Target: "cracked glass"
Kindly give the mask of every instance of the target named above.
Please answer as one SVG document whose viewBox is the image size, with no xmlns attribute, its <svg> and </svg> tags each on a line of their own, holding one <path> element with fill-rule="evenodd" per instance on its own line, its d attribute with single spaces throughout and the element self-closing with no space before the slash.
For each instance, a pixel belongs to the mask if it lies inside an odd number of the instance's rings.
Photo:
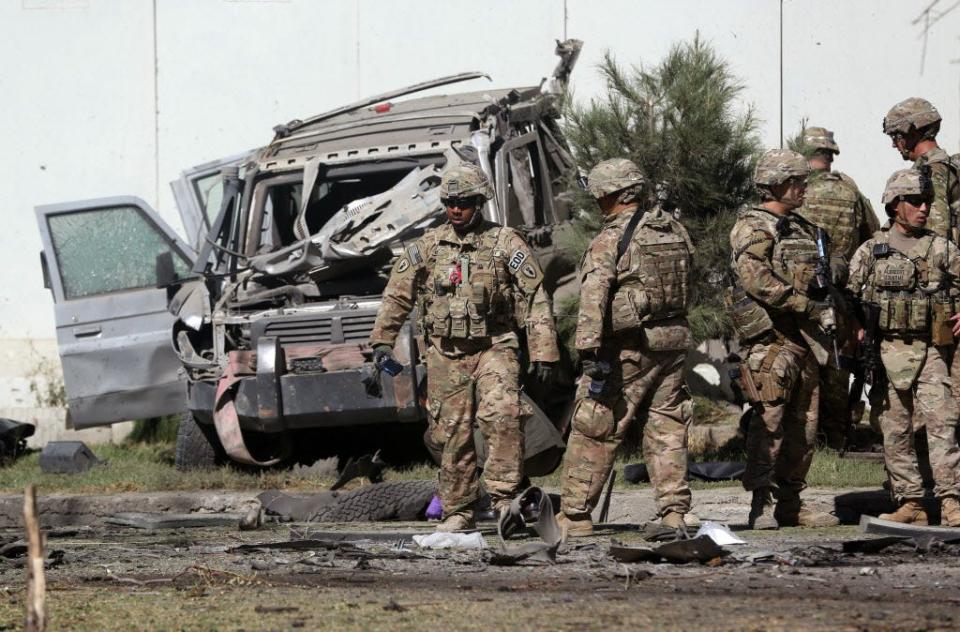
<svg viewBox="0 0 960 632">
<path fill-rule="evenodd" d="M 172 252 L 175 272 L 181 277 L 187 276 L 191 265 L 172 245 L 156 224 L 152 221 L 135 205 L 68 213 L 50 216 L 47 220 L 66 299 L 71 299 L 106 293 L 157 286 L 156 256 L 165 252 Z"/>
</svg>

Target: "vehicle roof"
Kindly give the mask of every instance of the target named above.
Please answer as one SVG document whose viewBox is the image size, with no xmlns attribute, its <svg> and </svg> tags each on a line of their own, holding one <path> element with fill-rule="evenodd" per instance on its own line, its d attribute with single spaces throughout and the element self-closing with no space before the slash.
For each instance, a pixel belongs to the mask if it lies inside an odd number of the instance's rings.
<svg viewBox="0 0 960 632">
<path fill-rule="evenodd" d="M 301 168 L 306 160 L 318 156 L 326 163 L 350 162 L 439 152 L 468 138 L 483 110 L 515 91 L 523 97 L 540 91 L 536 86 L 429 96 L 393 102 L 387 112 L 376 112 L 376 106 L 364 107 L 295 128 L 290 135 L 276 139 L 259 153 L 257 160 L 261 172 Z"/>
</svg>

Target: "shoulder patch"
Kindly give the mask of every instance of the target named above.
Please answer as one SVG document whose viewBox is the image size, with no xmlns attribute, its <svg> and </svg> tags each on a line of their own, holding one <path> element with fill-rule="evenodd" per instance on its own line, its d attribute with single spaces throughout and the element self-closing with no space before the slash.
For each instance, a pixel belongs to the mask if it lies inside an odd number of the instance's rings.
<svg viewBox="0 0 960 632">
<path fill-rule="evenodd" d="M 523 266 L 521 270 L 524 275 L 529 278 L 533 279 L 537 279 L 537 274 L 535 270 L 531 264 L 528 263 Z"/>
<path fill-rule="evenodd" d="M 395 269 L 397 273 L 402 273 L 407 270 L 410 266 L 409 260 L 406 256 L 402 256 L 398 258 L 398 260 Z"/>
<path fill-rule="evenodd" d="M 526 253 L 522 250 L 518 248 L 511 254 L 508 263 L 508 267 L 516 272 L 524 262 L 527 257 Z"/>
<path fill-rule="evenodd" d="M 410 262 L 414 265 L 419 265 L 423 262 L 423 258 L 420 252 L 418 244 L 415 243 L 407 248 L 407 251 Z"/>
</svg>

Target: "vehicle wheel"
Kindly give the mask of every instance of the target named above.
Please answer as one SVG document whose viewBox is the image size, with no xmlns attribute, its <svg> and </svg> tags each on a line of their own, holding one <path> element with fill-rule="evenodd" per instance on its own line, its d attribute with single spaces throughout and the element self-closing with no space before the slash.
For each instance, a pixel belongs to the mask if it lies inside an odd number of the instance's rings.
<svg viewBox="0 0 960 632">
<path fill-rule="evenodd" d="M 368 485 L 352 491 L 338 493 L 337 501 L 319 512 L 313 520 L 324 522 L 351 522 L 396 520 L 407 521 L 417 520 L 422 517 L 437 488 L 436 482 L 432 480 L 409 480 L 407 481 L 390 481 Z"/>
<path fill-rule="evenodd" d="M 188 411 L 183 413 L 178 428 L 175 455 L 175 464 L 177 469 L 181 471 L 212 468 L 224 463 L 224 455 L 214 428 L 202 425 L 196 422 L 192 414 Z"/>
</svg>

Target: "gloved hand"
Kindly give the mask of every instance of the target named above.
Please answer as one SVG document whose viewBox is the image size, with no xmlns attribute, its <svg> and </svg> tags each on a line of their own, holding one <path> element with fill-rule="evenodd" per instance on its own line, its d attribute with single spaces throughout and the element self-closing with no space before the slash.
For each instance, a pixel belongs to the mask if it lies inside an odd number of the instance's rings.
<svg viewBox="0 0 960 632">
<path fill-rule="evenodd" d="M 823 330 L 829 333 L 836 329 L 836 320 L 834 308 L 829 301 L 811 300 L 807 307 L 807 314 L 813 320 L 817 321 Z"/>
<path fill-rule="evenodd" d="M 395 360 L 393 352 L 392 346 L 385 344 L 378 344 L 373 347 L 373 360 L 376 365 L 380 366 L 384 360 Z"/>
<path fill-rule="evenodd" d="M 583 374 L 595 380 L 603 380 L 610 372 L 610 366 L 608 362 L 596 360 L 595 358 L 584 358 L 581 363 Z"/>
<path fill-rule="evenodd" d="M 548 386 L 553 383 L 554 373 L 554 363 L 550 362 L 534 361 L 532 368 L 532 372 L 536 381 L 542 386 Z"/>
</svg>

